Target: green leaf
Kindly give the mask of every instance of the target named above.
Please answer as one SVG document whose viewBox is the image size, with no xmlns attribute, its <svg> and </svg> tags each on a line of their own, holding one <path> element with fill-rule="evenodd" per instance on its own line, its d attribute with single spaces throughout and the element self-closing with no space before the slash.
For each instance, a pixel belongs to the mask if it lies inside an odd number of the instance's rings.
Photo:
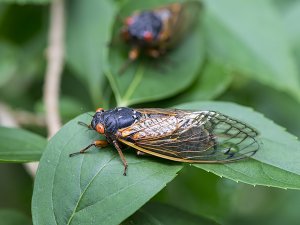
<svg viewBox="0 0 300 225">
<path fill-rule="evenodd" d="M 300 98 L 300 84 L 296 64 L 291 53 L 291 47 L 282 22 L 276 11 L 270 1 L 251 0 L 245 1 L 233 0 L 223 1 L 209 0 L 205 2 L 207 11 L 205 23 L 205 33 L 207 37 L 209 55 L 214 59 L 225 65 L 229 66 L 241 73 L 247 75 L 256 80 L 270 86 L 287 92 L 299 100 Z"/>
<path fill-rule="evenodd" d="M 14 210 L 2 209 L 0 211 L 0 225 L 28 225 L 32 224 L 30 220 L 30 218 L 19 212 Z"/>
<path fill-rule="evenodd" d="M 104 108 L 108 103 L 104 96 L 104 88 L 107 88 L 106 80 L 103 74 L 108 64 L 108 53 L 112 27 L 116 13 L 116 7 L 114 1 L 105 0 L 101 1 L 95 0 L 85 1 L 78 0 L 70 2 L 68 9 L 70 10 L 68 17 L 67 42 L 67 61 L 78 77 L 80 79 L 88 86 L 92 98 L 95 105 L 101 103 Z"/>
<path fill-rule="evenodd" d="M 91 143 L 99 137 L 96 132 L 88 130 L 84 127 L 77 125 L 78 121 L 90 122 L 90 116 L 86 114 L 80 116 L 66 124 L 49 142 L 41 159 L 35 182 L 32 204 L 33 224 L 117 224 L 121 222 L 137 210 L 166 185 L 171 180 L 175 177 L 178 171 L 182 168 L 181 164 L 165 161 L 162 164 L 160 159 L 152 158 L 137 157 L 133 151 L 129 150 L 124 153 L 129 165 L 127 176 L 123 176 L 123 165 L 115 149 L 111 146 L 101 150 L 95 149 L 86 154 L 70 158 L 68 154 L 78 151 Z"/>
<path fill-rule="evenodd" d="M 160 203 L 148 203 L 140 209 L 133 215 L 124 221 L 122 225 L 160 225 L 183 225 L 187 224 L 192 225 L 197 225 L 206 224 L 204 225 L 213 224 L 217 224 L 217 223 L 204 217 L 197 216 L 172 206 Z"/>
<path fill-rule="evenodd" d="M 230 180 L 221 178 L 211 173 L 207 173 L 205 170 L 201 170 L 193 166 L 185 166 L 180 172 L 176 178 L 154 197 L 153 201 L 161 201 L 197 215 L 204 215 L 209 218 L 213 219 L 221 224 L 225 224 L 224 220 L 232 211 L 231 204 L 233 200 L 232 196 L 236 194 L 237 188 L 241 188 L 243 186 Z"/>
<path fill-rule="evenodd" d="M 27 4 L 42 4 L 51 2 L 51 0 L 0 0 L 0 3 L 12 3 Z"/>
<path fill-rule="evenodd" d="M 163 99 L 174 95 L 184 90 L 195 80 L 204 58 L 204 51 L 203 34 L 200 30 L 200 22 L 194 29 L 187 34 L 183 40 L 163 57 L 156 60 L 152 60 L 147 57 L 144 60 L 140 59 L 132 63 L 122 75 L 119 74 L 119 70 L 127 60 L 129 48 L 126 44 L 117 39 L 117 32 L 115 32 L 116 41 L 110 51 L 110 70 L 106 74 L 116 97 L 117 105 L 124 106 L 150 101 Z M 132 12 L 138 9 L 153 8 L 159 5 L 166 4 L 170 2 L 169 0 L 162 1 L 149 1 L 143 2 L 135 0 L 130 2 L 120 11 L 120 16 L 123 18 L 132 14 Z M 118 22 L 116 28 L 120 29 L 122 25 Z"/>
<path fill-rule="evenodd" d="M 43 150 L 46 145 L 46 139 L 40 136 L 25 130 L 14 128 L 0 127 L 0 162 L 23 162 L 38 161 L 42 154 Z"/>
<path fill-rule="evenodd" d="M 227 89 L 232 81 L 233 76 L 231 71 L 227 68 L 220 65 L 210 60 L 204 67 L 203 71 L 192 86 L 188 88 L 185 92 L 169 100 L 168 101 L 168 106 L 178 104 L 185 102 L 204 100 L 209 100 L 215 98 Z"/>
<path fill-rule="evenodd" d="M 131 149 L 124 153 L 129 164 L 128 177 L 122 176 L 123 166 L 117 152 L 111 146 L 101 150 L 93 149 L 89 153 L 72 158 L 68 157 L 70 153 L 78 151 L 97 139 L 97 133 L 77 125 L 78 121 L 90 122 L 90 116 L 86 114 L 78 117 L 67 124 L 51 139 L 42 157 L 36 179 L 35 184 L 32 205 L 33 219 L 35 224 L 42 224 L 46 222 L 54 224 L 118 224 L 138 209 L 159 191 L 171 180 L 175 177 L 177 172 L 182 168 L 181 164 L 176 163 L 151 157 L 136 157 Z M 203 102 L 205 103 L 192 103 L 180 106 L 177 108 L 212 110 L 217 110 L 243 121 L 256 128 L 260 133 L 261 148 L 253 159 L 245 160 L 240 162 L 222 165 L 209 165 L 197 164 L 196 166 L 234 180 L 252 184 L 256 184 L 286 188 L 300 189 L 299 168 L 297 161 L 299 157 L 299 142 L 291 135 L 261 115 L 238 105 L 226 103 Z"/>
<path fill-rule="evenodd" d="M 238 162 L 219 165 L 213 164 L 194 164 L 195 166 L 224 177 L 237 181 L 241 181 L 249 184 L 271 186 L 282 188 L 300 189 L 300 165 L 297 160 L 300 158 L 300 143 L 295 137 L 288 133 L 281 127 L 269 120 L 265 118 L 260 114 L 249 109 L 232 103 L 212 102 L 200 102 L 198 103 L 192 103 L 179 106 L 181 108 L 203 110 L 214 110 L 233 117 L 247 123 L 258 130 L 260 134 L 259 139 L 261 142 L 260 150 L 252 157 L 255 159 L 246 160 Z"/>
</svg>

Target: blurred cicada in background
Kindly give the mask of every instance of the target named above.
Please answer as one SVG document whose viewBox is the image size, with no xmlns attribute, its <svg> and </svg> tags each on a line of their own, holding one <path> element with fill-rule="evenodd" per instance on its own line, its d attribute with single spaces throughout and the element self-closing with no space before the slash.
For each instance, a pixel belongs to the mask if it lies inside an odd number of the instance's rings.
<svg viewBox="0 0 300 225">
<path fill-rule="evenodd" d="M 230 117 L 214 111 L 193 111 L 174 109 L 162 109 L 156 108 L 135 109 L 124 107 L 120 107 L 108 110 L 98 109 L 94 115 L 90 125 L 86 125 L 99 133 L 105 135 L 106 140 L 95 141 L 85 148 L 78 152 L 71 154 L 70 156 L 83 153 L 92 146 L 103 147 L 113 143 L 121 158 L 124 165 L 124 175 L 126 175 L 127 163 L 121 149 L 122 145 L 126 145 L 136 149 L 138 153 L 151 155 L 175 161 L 193 163 L 224 163 L 231 162 L 247 158 L 255 154 L 259 148 L 259 144 L 257 140 L 258 132 L 253 128 L 244 123 Z"/>
<path fill-rule="evenodd" d="M 138 11 L 135 12 L 124 20 L 124 24 L 121 30 L 121 37 L 131 48 L 128 55 L 128 60 L 120 70 L 120 73 L 124 72 L 128 65 L 139 57 L 141 52 L 153 58 L 157 58 L 166 53 L 167 50 L 174 47 L 188 32 L 198 19 L 199 12 L 201 8 L 201 5 L 199 1 L 189 1 L 182 3 L 175 3 L 150 10 Z"/>
</svg>

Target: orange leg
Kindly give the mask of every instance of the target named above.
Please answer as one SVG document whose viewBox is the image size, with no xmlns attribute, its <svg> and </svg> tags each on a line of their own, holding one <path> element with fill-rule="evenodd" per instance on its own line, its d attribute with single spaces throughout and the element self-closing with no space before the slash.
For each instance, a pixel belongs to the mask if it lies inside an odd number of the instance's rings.
<svg viewBox="0 0 300 225">
<path fill-rule="evenodd" d="M 123 154 L 121 149 L 118 144 L 116 140 L 114 140 L 113 143 L 118 152 L 121 159 L 123 163 L 124 167 L 124 171 L 123 175 L 125 176 L 127 175 L 127 171 L 128 165 L 126 160 Z"/>
<path fill-rule="evenodd" d="M 109 143 L 105 140 L 97 140 L 95 141 L 91 144 L 84 148 L 78 152 L 72 153 L 68 156 L 71 157 L 76 155 L 85 153 L 87 150 L 94 146 L 97 147 L 106 147 L 108 144 Z"/>
</svg>

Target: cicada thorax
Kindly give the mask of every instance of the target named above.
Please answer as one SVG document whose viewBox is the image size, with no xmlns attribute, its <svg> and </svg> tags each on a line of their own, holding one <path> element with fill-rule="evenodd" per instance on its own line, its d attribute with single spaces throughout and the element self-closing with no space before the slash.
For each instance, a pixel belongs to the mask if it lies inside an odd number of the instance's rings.
<svg viewBox="0 0 300 225">
<path fill-rule="evenodd" d="M 125 107 L 119 107 L 109 110 L 96 112 L 91 122 L 91 127 L 101 134 L 105 134 L 109 142 L 116 139 L 116 137 L 115 136 L 118 130 L 131 125 L 141 117 L 141 113 L 138 112 L 133 109 Z M 103 127 L 101 132 L 97 131 L 99 126 Z"/>
</svg>

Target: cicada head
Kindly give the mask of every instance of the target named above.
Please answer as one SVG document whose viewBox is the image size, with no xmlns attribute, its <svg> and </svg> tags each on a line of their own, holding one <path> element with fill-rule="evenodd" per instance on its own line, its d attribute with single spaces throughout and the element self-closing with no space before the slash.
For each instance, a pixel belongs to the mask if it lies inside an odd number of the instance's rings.
<svg viewBox="0 0 300 225">
<path fill-rule="evenodd" d="M 91 127 L 99 133 L 111 136 L 109 135 L 114 135 L 117 131 L 117 130 L 131 125 L 132 124 L 141 117 L 141 113 L 138 112 L 133 109 L 125 107 L 119 107 L 114 109 L 108 110 L 104 110 L 101 108 L 97 109 L 95 113 L 91 122 Z"/>
<path fill-rule="evenodd" d="M 122 38 L 126 41 L 130 42 L 133 44 L 141 46 L 148 46 L 150 45 L 158 39 L 163 25 L 162 24 L 161 18 L 158 17 L 154 12 L 150 11 L 142 11 L 144 12 L 137 13 L 131 16 L 126 18 L 124 22 L 125 24 L 122 30 Z"/>
<path fill-rule="evenodd" d="M 102 134 L 106 133 L 105 132 L 105 124 L 103 116 L 104 110 L 101 108 L 100 108 L 96 110 L 96 113 L 95 113 L 91 122 L 91 127 L 99 133 Z"/>
</svg>

